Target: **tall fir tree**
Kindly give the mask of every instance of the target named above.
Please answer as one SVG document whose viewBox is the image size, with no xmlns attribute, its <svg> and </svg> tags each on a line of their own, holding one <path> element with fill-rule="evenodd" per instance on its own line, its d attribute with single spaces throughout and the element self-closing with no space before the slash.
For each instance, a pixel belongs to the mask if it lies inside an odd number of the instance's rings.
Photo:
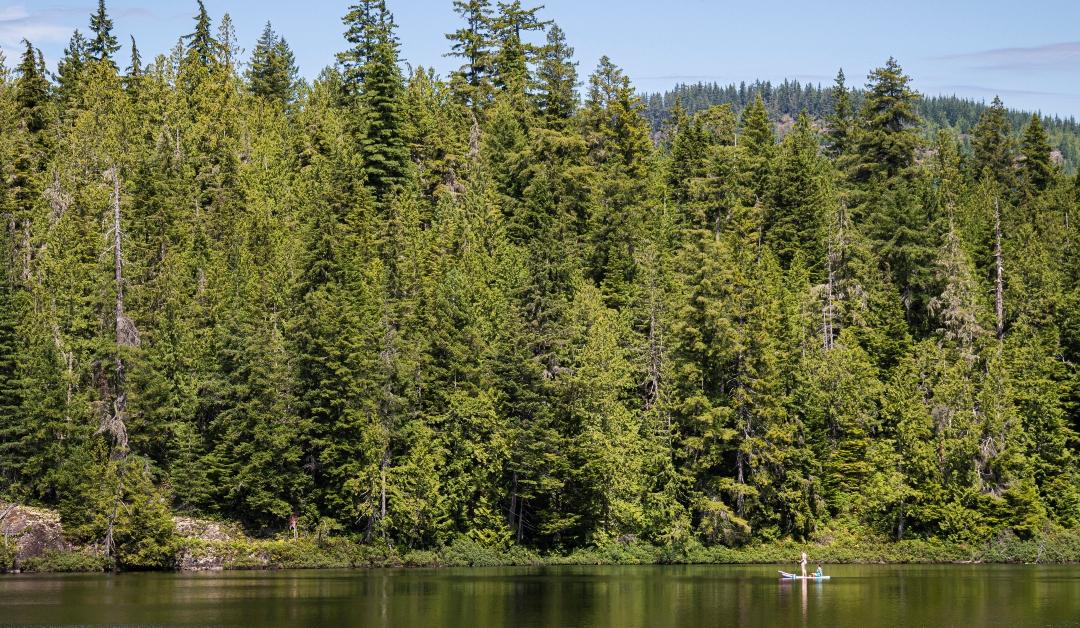
<svg viewBox="0 0 1080 628">
<path fill-rule="evenodd" d="M 1032 114 L 1030 120 L 1023 133 L 1021 153 L 1022 158 L 1021 167 L 1021 174 L 1025 191 L 1029 195 L 1036 195 L 1046 189 L 1053 179 L 1054 166 L 1051 160 L 1051 149 L 1046 131 L 1038 114 Z"/>
<path fill-rule="evenodd" d="M 562 126 L 572 117 L 578 106 L 577 84 L 578 86 L 577 64 L 573 60 L 574 49 L 568 45 L 563 31 L 555 24 L 548 30 L 546 46 L 541 49 L 537 78 L 539 84 L 536 95 L 537 108 L 547 124 L 554 126 Z"/>
<path fill-rule="evenodd" d="M 850 92 L 846 84 L 846 79 L 842 67 L 837 74 L 830 94 L 832 99 L 832 111 L 827 119 L 828 127 L 826 133 L 827 150 L 832 157 L 838 158 L 849 153 L 852 147 L 855 118 Z"/>
<path fill-rule="evenodd" d="M 88 60 L 89 51 L 88 43 L 77 29 L 73 34 L 57 67 L 58 95 L 66 107 L 77 107 L 83 79 L 82 73 Z"/>
<path fill-rule="evenodd" d="M 491 23 L 492 43 L 495 49 L 493 63 L 495 88 L 511 93 L 512 97 L 524 100 L 525 93 L 531 87 L 532 79 L 529 66 L 535 61 L 539 54 L 539 49 L 525 38 L 529 32 L 544 30 L 548 24 L 536 15 L 544 7 L 523 8 L 520 0 L 513 0 L 509 2 L 499 2 Z"/>
<path fill-rule="evenodd" d="M 867 91 L 860 116 L 858 135 L 855 149 L 858 154 L 853 175 L 857 181 L 867 181 L 874 178 L 890 179 L 904 172 L 914 163 L 916 150 L 920 143 L 916 129 L 922 122 L 914 106 L 921 96 L 910 88 L 910 78 L 905 74 L 897 61 L 891 56 L 885 65 L 872 71 L 868 76 Z"/>
<path fill-rule="evenodd" d="M 251 91 L 255 96 L 285 105 L 293 101 L 298 74 L 294 56 L 287 42 L 274 31 L 271 25 L 268 21 L 253 51 L 245 74 Z"/>
<path fill-rule="evenodd" d="M 49 82 L 44 65 L 41 59 L 41 53 L 28 40 L 23 40 L 25 48 L 16 70 L 19 76 L 16 80 L 16 105 L 19 110 L 19 116 L 27 132 L 34 134 L 38 133 L 46 127 L 48 120 L 49 88 Z"/>
<path fill-rule="evenodd" d="M 112 34 L 113 22 L 108 16 L 106 10 L 105 0 L 99 0 L 97 11 L 90 18 L 90 32 L 94 35 L 87 44 L 87 52 L 92 59 L 108 63 L 115 68 L 115 64 L 112 57 L 120 48 L 117 38 Z"/>
<path fill-rule="evenodd" d="M 343 19 L 349 27 L 346 36 L 355 47 L 338 56 L 346 63 L 347 71 L 360 82 L 350 87 L 359 91 L 355 115 L 359 117 L 356 130 L 369 184 L 380 202 L 404 183 L 407 175 L 408 153 L 403 137 L 405 123 L 402 111 L 404 87 L 398 60 L 399 44 L 395 33 L 396 25 L 383 0 L 355 6 Z"/>
<path fill-rule="evenodd" d="M 131 36 L 131 43 L 129 63 L 124 72 L 124 85 L 134 101 L 138 102 L 141 88 L 145 81 L 145 70 L 140 52 L 137 46 L 134 36 Z"/>
<path fill-rule="evenodd" d="M 825 241 L 824 229 L 828 198 L 825 170 L 818 155 L 818 140 L 808 116 L 801 114 L 794 127 L 781 144 L 773 176 L 772 190 L 765 228 L 766 240 L 777 254 L 782 266 L 789 268 L 796 259 L 803 266 L 813 270 L 817 277 L 824 256 L 822 245 Z"/>
<path fill-rule="evenodd" d="M 482 111 L 489 103 L 494 91 L 495 53 L 493 49 L 493 10 L 489 0 L 454 0 L 453 6 L 455 11 L 465 23 L 463 27 L 445 36 L 452 42 L 451 52 L 447 55 L 462 59 L 464 63 L 455 75 L 459 80 L 460 85 L 457 89 L 474 112 Z"/>
<path fill-rule="evenodd" d="M 975 178 L 984 177 L 984 172 L 1006 189 L 1010 188 L 1012 183 L 1015 158 L 1010 126 L 1004 105 L 996 95 L 989 108 L 984 111 L 972 132 L 972 173 Z"/>
<path fill-rule="evenodd" d="M 602 288 L 612 304 L 625 304 L 629 302 L 635 284 L 636 262 L 634 253 L 640 242 L 644 220 L 644 204 L 651 147 L 647 124 L 641 114 L 642 103 L 634 92 L 629 79 L 608 57 L 602 57 L 596 70 L 590 77 L 589 92 L 581 117 L 589 158 L 601 175 L 594 189 L 586 235 L 589 252 L 589 274 Z"/>
<path fill-rule="evenodd" d="M 752 204 L 765 203 L 768 190 L 770 169 L 772 165 L 772 158 L 775 152 L 775 134 L 763 99 L 760 92 L 743 112 L 741 120 L 742 131 L 740 144 L 746 156 L 746 167 L 750 197 L 746 202 Z"/>
<path fill-rule="evenodd" d="M 196 23 L 194 31 L 182 37 L 187 40 L 186 51 L 186 59 L 208 68 L 217 58 L 218 49 L 220 45 L 211 32 L 211 20 L 202 0 L 197 0 L 198 12 L 194 19 Z"/>
</svg>

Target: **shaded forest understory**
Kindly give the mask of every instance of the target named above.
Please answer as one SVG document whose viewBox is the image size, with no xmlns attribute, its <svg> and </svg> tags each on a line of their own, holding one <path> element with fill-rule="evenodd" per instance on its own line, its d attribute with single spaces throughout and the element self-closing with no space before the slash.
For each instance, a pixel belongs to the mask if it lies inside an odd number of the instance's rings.
<svg viewBox="0 0 1080 628">
<path fill-rule="evenodd" d="M 299 79 L 289 46 L 269 25 L 244 61 L 227 14 L 214 26 L 200 0 L 194 28 L 170 53 L 145 62 L 131 40 L 125 65 L 103 1 L 51 75 L 33 44 L 0 75 L 0 208 L 4 218 L 0 296 L 0 498 L 56 508 L 68 538 L 124 568 L 174 567 L 178 548 L 172 513 L 239 522 L 252 535 L 320 543 L 342 543 L 375 556 L 470 549 L 496 556 L 628 551 L 721 557 L 843 536 L 904 548 L 1015 546 L 1020 557 L 1058 538 L 1056 561 L 1069 558 L 1080 522 L 1077 427 L 1080 414 L 1080 261 L 1074 249 L 1080 178 L 1054 160 L 1068 124 L 1014 116 L 997 99 L 963 135 L 920 115 L 920 99 L 897 61 L 889 59 L 854 92 L 841 73 L 816 110 L 780 130 L 759 94 L 740 107 L 672 105 L 654 130 L 628 77 L 606 56 L 583 82 L 561 29 L 521 2 L 454 1 L 461 23 L 446 37 L 462 67 L 444 80 L 420 66 L 403 75 L 392 16 L 382 0 L 350 6 L 339 62 L 310 83 Z"/>
</svg>

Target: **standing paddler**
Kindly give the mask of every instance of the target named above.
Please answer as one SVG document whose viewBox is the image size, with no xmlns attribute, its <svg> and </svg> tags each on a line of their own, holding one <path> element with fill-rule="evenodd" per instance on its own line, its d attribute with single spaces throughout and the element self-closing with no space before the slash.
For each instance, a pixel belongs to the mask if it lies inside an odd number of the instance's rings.
<svg viewBox="0 0 1080 628">
<path fill-rule="evenodd" d="M 806 578 L 807 574 L 806 570 L 808 559 L 806 552 L 805 551 L 801 553 L 800 568 L 801 566 L 801 574 L 803 578 Z"/>
</svg>

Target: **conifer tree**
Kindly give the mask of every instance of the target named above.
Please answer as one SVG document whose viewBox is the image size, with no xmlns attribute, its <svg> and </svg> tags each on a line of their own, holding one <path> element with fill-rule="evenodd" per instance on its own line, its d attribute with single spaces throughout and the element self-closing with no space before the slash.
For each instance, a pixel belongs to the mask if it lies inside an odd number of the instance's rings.
<svg viewBox="0 0 1080 628">
<path fill-rule="evenodd" d="M 941 241 L 942 220 L 921 205 L 914 186 L 900 181 L 892 181 L 891 186 L 880 184 L 873 187 L 868 204 L 858 210 L 868 216 L 867 232 L 880 259 L 886 262 L 891 282 L 900 295 L 905 317 L 912 332 L 919 336 L 929 333 L 932 329 L 927 318 L 929 300 L 934 297 L 934 261 Z"/>
<path fill-rule="evenodd" d="M 890 179 L 900 174 L 913 164 L 919 141 L 915 128 L 922 124 L 914 105 L 921 96 L 909 87 L 910 80 L 895 59 L 890 57 L 885 65 L 872 71 L 868 77 L 867 91 L 860 117 L 856 149 L 858 157 L 853 177 L 858 181 L 867 181 L 875 177 Z"/>
<path fill-rule="evenodd" d="M 447 55 L 463 59 L 464 63 L 455 76 L 459 77 L 461 85 L 458 89 L 467 104 L 475 111 L 480 111 L 485 108 L 493 94 L 493 79 L 495 68 L 495 53 L 493 49 L 493 11 L 489 0 L 453 0 L 454 11 L 466 22 L 463 27 L 445 36 L 452 42 L 451 52 Z"/>
<path fill-rule="evenodd" d="M 1025 191 L 1030 195 L 1035 195 L 1047 188 L 1053 178 L 1054 167 L 1051 160 L 1051 150 L 1046 132 L 1038 114 L 1033 114 L 1023 134 L 1021 154 L 1022 155 L 1021 170 Z"/>
<path fill-rule="evenodd" d="M 25 428 L 22 416 L 22 376 L 17 357 L 20 351 L 18 292 L 11 277 L 4 277 L 0 289 L 0 413 L 4 418 L 0 426 L 0 437 L 2 457 L 0 472 L 10 491 L 19 485 L 25 471 L 21 466 L 29 452 L 24 450 L 25 443 L 21 442 Z M 10 251 L 6 251 L 5 259 L 10 257 Z"/>
<path fill-rule="evenodd" d="M 225 13 L 220 21 L 216 38 L 217 46 L 217 60 L 223 66 L 227 73 L 232 74 L 236 72 L 239 55 L 243 52 L 239 45 L 233 21 L 229 13 Z"/>
<path fill-rule="evenodd" d="M 285 105 L 291 102 L 294 95 L 298 72 L 293 54 L 286 41 L 275 33 L 268 21 L 253 51 L 246 74 L 251 92 L 256 96 Z"/>
<path fill-rule="evenodd" d="M 19 290 L 19 278 L 15 271 L 17 264 L 16 234 L 8 227 L 0 237 L 0 332 L 0 416 L 4 417 L 0 422 L 0 456 L 4 460 L 0 465 L 0 475 L 9 486 L 8 493 L 13 493 L 22 471 L 19 467 L 22 452 L 16 451 L 16 445 L 23 432 L 21 410 L 23 381 L 19 366 L 20 347 L 24 345 L 20 331 L 26 292 Z M 3 55 L 0 53 L 0 126 L 10 130 L 0 142 L 0 160 L 6 163 L 0 169 L 4 182 L 0 187 L 0 213 L 9 221 L 14 220 L 16 208 L 10 186 L 14 181 L 14 151 L 21 149 L 13 136 L 18 134 L 13 88 Z"/>
<path fill-rule="evenodd" d="M 766 240 L 772 247 L 784 268 L 790 267 L 797 256 L 803 265 L 816 270 L 823 259 L 824 225 L 827 199 L 823 181 L 823 170 L 818 158 L 818 141 L 807 116 L 803 113 L 797 120 L 794 128 L 785 138 L 780 147 L 774 174 L 773 192 L 769 200 L 769 211 L 765 226 Z"/>
<path fill-rule="evenodd" d="M 826 133 L 826 141 L 829 154 L 835 158 L 848 154 L 852 147 L 854 124 L 854 113 L 850 93 L 845 83 L 846 79 L 843 70 L 841 68 L 837 73 L 834 86 L 831 91 L 832 103 L 832 114 L 827 118 L 828 126 Z"/>
<path fill-rule="evenodd" d="M 143 72 L 142 58 L 137 46 L 134 36 L 131 36 L 131 49 L 129 65 L 125 70 L 126 78 L 130 81 L 136 81 L 142 76 Z"/>
<path fill-rule="evenodd" d="M 11 200 L 11 228 L 13 241 L 13 255 L 15 266 L 15 275 L 24 280 L 28 278 L 30 273 L 32 226 L 44 186 L 44 170 L 48 159 L 49 139 L 46 131 L 51 115 L 49 84 L 40 55 L 28 41 L 24 40 L 25 50 L 16 69 L 18 76 L 14 83 L 14 99 L 13 106 L 18 133 L 14 137 L 17 142 L 15 149 L 11 177 L 7 192 Z"/>
<path fill-rule="evenodd" d="M 93 35 L 92 39 L 87 43 L 87 54 L 94 60 L 107 62 L 115 67 L 112 57 L 120 48 L 117 38 L 112 34 L 113 22 L 107 15 L 106 11 L 105 0 L 99 0 L 97 10 L 90 18 L 90 31 Z"/>
<path fill-rule="evenodd" d="M 38 133 L 45 128 L 48 118 L 47 110 L 49 94 L 49 84 L 40 52 L 27 40 L 22 40 L 26 48 L 16 69 L 19 76 L 16 82 L 16 102 L 21 120 L 27 131 L 32 134 Z"/>
<path fill-rule="evenodd" d="M 548 23 L 539 19 L 536 14 L 543 7 L 523 8 L 520 0 L 513 0 L 509 2 L 499 2 L 496 12 L 491 21 L 491 33 L 494 50 L 493 68 L 495 87 L 510 92 L 521 99 L 532 82 L 528 65 L 536 59 L 539 53 L 537 47 L 523 39 L 530 31 L 540 31 L 545 29 Z"/>
<path fill-rule="evenodd" d="M 775 136 L 762 95 L 758 93 L 753 101 L 743 113 L 741 122 L 742 128 L 742 144 L 753 157 L 768 157 L 775 143 Z"/>
<path fill-rule="evenodd" d="M 672 135 L 667 177 L 668 186 L 676 202 L 684 204 L 689 202 L 693 195 L 691 191 L 695 184 L 705 173 L 707 160 L 708 138 L 700 127 L 696 118 L 691 118 L 677 99 L 672 114 L 672 118 L 669 129 Z"/>
<path fill-rule="evenodd" d="M 822 478 L 821 495 L 835 513 L 859 512 L 868 508 L 863 499 L 875 497 L 867 494 L 869 484 L 878 467 L 873 455 L 873 440 L 880 428 L 879 403 L 882 387 L 873 364 L 857 342 L 855 335 L 849 331 L 842 331 L 830 349 L 808 355 L 805 364 L 804 385 L 798 405 L 802 410 L 807 428 L 814 436 L 815 459 L 820 460 Z"/>
<path fill-rule="evenodd" d="M 197 0 L 198 8 L 198 13 L 195 18 L 196 23 L 195 30 L 181 39 L 187 40 L 186 53 L 186 59 L 193 61 L 203 67 L 208 67 L 216 60 L 219 43 L 212 35 L 210 18 L 202 0 Z"/>
<path fill-rule="evenodd" d="M 395 33 L 396 25 L 383 0 L 364 7 L 356 7 L 345 18 L 350 27 L 347 37 L 356 30 L 355 47 L 343 55 L 358 65 L 357 71 L 363 82 L 359 86 L 359 113 L 362 119 L 358 133 L 368 181 L 377 199 L 382 200 L 405 181 L 408 155 L 403 136 L 404 119 L 402 114 L 403 82 L 398 63 L 398 43 Z M 370 12 L 363 16 L 358 15 L 362 8 Z"/>
<path fill-rule="evenodd" d="M 908 356 L 894 369 L 884 389 L 881 412 L 883 421 L 883 433 L 893 456 L 883 456 L 884 463 L 872 481 L 872 486 L 879 487 L 871 494 L 871 501 L 877 502 L 882 514 L 882 523 L 898 539 L 906 538 L 913 533 L 927 533 L 931 526 L 942 495 L 941 479 L 934 450 L 934 424 L 929 408 L 924 405 L 924 382 L 920 380 L 916 361 Z"/>
<path fill-rule="evenodd" d="M 772 157 L 775 151 L 775 135 L 762 96 L 758 93 L 751 105 L 743 111 L 741 122 L 742 130 L 740 146 L 744 149 L 747 159 L 748 183 L 752 197 L 746 201 L 752 204 L 765 202 Z"/>
<path fill-rule="evenodd" d="M 378 34 L 377 23 L 381 10 L 385 10 L 385 4 L 377 0 L 367 0 L 350 6 L 342 21 L 347 27 L 344 38 L 352 45 L 349 49 L 337 54 L 337 59 L 342 67 L 347 89 L 358 93 L 365 79 L 365 69 L 373 56 Z"/>
<path fill-rule="evenodd" d="M 644 197 L 648 161 L 651 148 L 647 125 L 641 114 L 642 105 L 625 74 L 606 57 L 602 57 L 597 69 L 590 78 L 589 93 L 581 118 L 590 160 L 601 174 L 596 188 L 588 221 L 588 232 L 590 275 L 602 288 L 612 303 L 627 303 L 634 285 L 635 264 L 634 251 L 640 239 L 643 222 L 642 203 Z"/>
<path fill-rule="evenodd" d="M 700 533 L 709 542 L 737 543 L 752 531 L 745 503 L 752 492 L 746 485 L 745 459 L 739 451 L 740 435 L 737 428 L 731 398 L 738 356 L 746 350 L 744 330 L 735 323 L 749 307 L 751 284 L 749 273 L 754 250 L 749 240 L 756 231 L 747 208 L 736 205 L 732 210 L 732 217 L 719 237 L 708 227 L 697 230 L 683 252 L 679 263 L 684 295 L 673 330 L 674 356 L 678 390 L 674 410 L 680 424 L 679 466 L 691 487 L 690 508 L 700 519 Z M 742 479 L 737 475 L 730 462 L 733 457 L 740 457 L 744 466 Z"/>
<path fill-rule="evenodd" d="M 941 294 L 930 301 L 930 309 L 938 318 L 938 331 L 945 341 L 955 346 L 961 357 L 973 363 L 977 358 L 976 350 L 978 340 L 986 333 L 979 320 L 978 289 L 969 257 L 962 247 L 960 240 L 954 229 L 949 228 L 937 260 L 937 279 L 942 288 Z"/>
<path fill-rule="evenodd" d="M 573 480 L 580 492 L 579 514 L 585 541 L 602 545 L 627 534 L 641 534 L 644 516 L 641 500 L 644 493 L 642 469 L 643 448 L 641 418 L 632 408 L 632 370 L 626 354 L 625 328 L 621 329 L 618 314 L 604 306 L 599 291 L 593 286 L 582 284 L 570 310 L 570 321 L 582 335 L 574 345 L 580 349 L 567 363 L 573 374 L 563 383 L 568 423 L 575 442 L 580 443 L 571 455 L 571 463 L 575 469 Z"/>
<path fill-rule="evenodd" d="M 1005 108 L 999 97 L 995 96 L 990 107 L 984 111 L 973 131 L 972 141 L 973 163 L 973 175 L 978 178 L 988 171 L 990 177 L 1006 189 L 1011 187 L 1014 157 L 1011 135 Z"/>
<path fill-rule="evenodd" d="M 830 349 L 844 329 L 850 329 L 852 335 L 874 360 L 879 369 L 892 368 L 908 349 L 910 342 L 908 325 L 903 316 L 901 301 L 888 277 L 879 267 L 878 257 L 872 252 L 874 245 L 858 227 L 844 202 L 840 199 L 826 213 L 825 281 L 821 297 L 822 331 L 823 346 Z"/>
<path fill-rule="evenodd" d="M 578 106 L 577 83 L 577 63 L 573 61 L 574 50 L 566 41 L 564 32 L 555 24 L 548 30 L 546 46 L 541 49 L 537 78 L 539 84 L 536 97 L 537 108 L 547 124 L 556 127 L 562 125 L 571 118 Z"/>
<path fill-rule="evenodd" d="M 90 53 L 88 43 L 77 29 L 72 36 L 62 58 L 58 63 L 57 72 L 58 92 L 61 100 L 68 106 L 77 106 L 83 79 L 82 74 Z"/>
</svg>

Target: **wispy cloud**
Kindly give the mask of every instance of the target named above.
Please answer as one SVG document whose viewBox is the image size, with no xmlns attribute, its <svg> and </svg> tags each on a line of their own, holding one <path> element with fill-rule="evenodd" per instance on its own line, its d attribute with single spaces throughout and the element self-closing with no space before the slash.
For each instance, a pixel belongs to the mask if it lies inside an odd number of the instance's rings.
<svg viewBox="0 0 1080 628">
<path fill-rule="evenodd" d="M 86 31 L 89 17 L 97 5 L 87 0 L 76 2 L 49 2 L 45 0 L 0 0 L 0 52 L 4 53 L 9 67 L 14 64 L 23 51 L 22 40 L 26 39 L 45 51 L 47 59 L 51 56 L 54 61 L 62 46 L 67 43 L 76 27 Z M 150 22 L 166 19 L 161 12 L 162 6 L 154 6 L 149 8 L 137 7 L 118 8 L 110 11 L 110 15 L 119 26 L 122 32 L 134 22 Z"/>
<path fill-rule="evenodd" d="M 23 6 L 7 6 L 3 7 L 0 7 L 0 22 L 5 22 L 23 19 L 29 16 L 28 14 Z"/>
<path fill-rule="evenodd" d="M 934 60 L 966 62 L 971 69 L 979 70 L 1012 72 L 1019 71 L 1029 72 L 1044 71 L 1076 71 L 1080 64 L 1080 41 L 1071 41 L 1027 47 L 1012 47 L 937 56 Z"/>
<path fill-rule="evenodd" d="M 1060 97 L 1080 97 L 1080 94 L 1076 93 L 1045 91 L 994 87 L 966 84 L 947 84 L 932 87 L 938 92 L 951 91 L 973 93 L 982 93 L 987 95 L 1014 96 L 1037 96 Z"/>
<path fill-rule="evenodd" d="M 732 75 L 686 74 L 669 74 L 665 75 L 631 75 L 631 78 L 636 81 L 662 81 L 677 82 L 700 81 L 728 83 L 737 83 L 741 80 L 747 80 L 736 78 Z M 820 82 L 825 81 L 831 81 L 832 77 L 816 74 L 796 74 L 785 77 L 790 80 L 797 80 L 801 82 L 814 81 Z"/>
<path fill-rule="evenodd" d="M 158 19 L 160 16 L 154 11 L 148 8 L 136 7 L 128 8 L 120 9 L 116 14 L 117 19 L 129 18 L 138 19 Z"/>
<path fill-rule="evenodd" d="M 672 74 L 668 75 L 645 75 L 636 77 L 637 79 L 644 80 L 663 80 L 676 81 L 699 80 L 724 80 L 725 77 L 718 75 L 687 75 Z"/>
<path fill-rule="evenodd" d="M 36 43 L 52 43 L 66 40 L 70 36 L 72 29 L 69 20 L 63 19 L 55 9 L 31 12 L 21 5 L 0 6 L 0 45 L 10 49 L 16 47 L 23 38 Z"/>
</svg>

